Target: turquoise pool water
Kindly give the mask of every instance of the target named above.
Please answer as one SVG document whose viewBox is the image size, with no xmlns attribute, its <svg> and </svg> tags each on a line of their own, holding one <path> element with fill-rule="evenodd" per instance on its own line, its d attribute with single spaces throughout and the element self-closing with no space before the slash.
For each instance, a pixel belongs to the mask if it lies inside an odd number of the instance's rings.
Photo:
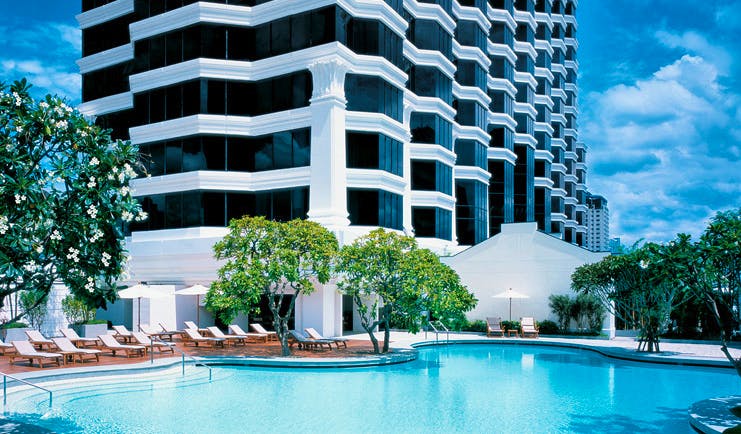
<svg viewBox="0 0 741 434">
<path fill-rule="evenodd" d="M 40 415 L 9 415 L 60 432 L 111 433 L 220 433 L 243 432 L 318 433 L 420 433 L 637 432 L 690 433 L 686 410 L 692 402 L 710 397 L 741 393 L 741 382 L 731 369 L 688 368 L 619 361 L 584 350 L 520 345 L 457 345 L 421 349 L 419 360 L 411 363 L 377 368 L 329 369 L 280 369 L 225 367 L 214 368 L 214 382 L 198 381 L 186 387 L 171 380 L 162 379 L 150 385 L 128 383 L 112 386 L 87 386 L 56 393 L 52 412 L 38 395 L 16 405 L 21 412 L 36 412 Z"/>
</svg>

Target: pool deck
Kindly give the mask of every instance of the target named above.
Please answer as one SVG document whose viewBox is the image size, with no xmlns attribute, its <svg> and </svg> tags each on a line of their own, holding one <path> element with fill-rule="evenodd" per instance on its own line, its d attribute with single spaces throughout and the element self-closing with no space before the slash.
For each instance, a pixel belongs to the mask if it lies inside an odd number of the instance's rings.
<svg viewBox="0 0 741 434">
<path fill-rule="evenodd" d="M 413 348 L 430 345 L 447 343 L 468 344 L 480 343 L 514 345 L 538 345 L 580 348 L 618 359 L 680 365 L 712 366 L 730 368 L 730 364 L 717 344 L 661 342 L 661 353 L 636 352 L 637 343 L 633 338 L 599 339 L 547 337 L 531 338 L 489 338 L 479 333 L 454 333 L 446 334 L 422 333 L 391 332 L 390 347 L 394 350 L 388 355 L 376 355 L 366 333 L 344 336 L 349 339 L 347 348 L 319 351 L 299 350 L 294 346 L 291 357 L 282 357 L 279 342 L 257 343 L 215 349 L 187 346 L 181 341 L 176 341 L 178 349 L 207 363 L 222 364 L 240 364 L 256 366 L 313 367 L 363 366 L 405 362 L 416 358 Z M 99 363 L 89 362 L 64 365 L 61 369 L 65 371 L 106 371 L 151 366 L 150 356 L 126 358 L 120 355 L 115 357 L 104 352 Z M 42 377 L 61 368 L 29 366 L 26 360 L 18 360 L 11 365 L 6 355 L 0 358 L 0 372 L 27 377 Z M 171 365 L 180 362 L 181 354 L 177 351 L 173 354 L 154 353 L 155 366 Z M 732 348 L 731 353 L 741 358 L 741 349 Z M 383 339 L 383 333 L 377 333 L 379 341 Z"/>
</svg>

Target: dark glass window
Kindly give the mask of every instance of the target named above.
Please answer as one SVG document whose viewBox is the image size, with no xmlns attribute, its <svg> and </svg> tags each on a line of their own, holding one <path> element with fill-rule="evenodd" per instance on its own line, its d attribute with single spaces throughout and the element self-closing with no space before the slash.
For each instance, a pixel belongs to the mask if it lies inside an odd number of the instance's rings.
<svg viewBox="0 0 741 434">
<path fill-rule="evenodd" d="M 130 224 L 130 231 L 140 231 L 170 229 L 204 226 L 224 227 L 232 218 L 240 218 L 246 215 L 262 215 L 269 219 L 285 221 L 297 218 L 305 218 L 308 211 L 308 186 L 291 189 L 262 192 L 230 192 L 190 191 L 138 197 L 144 211 L 149 214 L 149 218 L 143 222 L 138 222 Z"/>
<path fill-rule="evenodd" d="M 454 60 L 452 54 L 452 36 L 436 21 L 421 19 L 412 19 L 408 29 L 408 38 L 417 48 L 421 49 L 439 51 L 447 58 L 452 61 Z"/>
<path fill-rule="evenodd" d="M 437 144 L 442 146 L 447 149 L 452 150 L 452 124 L 440 116 L 436 114 L 431 113 L 413 112 L 411 116 L 410 125 L 412 136 L 412 142 L 417 143 Z"/>
<path fill-rule="evenodd" d="M 457 100 L 453 102 L 456 110 L 456 121 L 461 125 L 477 127 L 483 129 L 488 125 L 488 113 L 485 107 L 474 101 L 464 100 Z"/>
<path fill-rule="evenodd" d="M 428 66 L 414 66 L 410 69 L 409 76 L 408 86 L 411 91 L 420 96 L 437 97 L 443 100 L 448 104 L 452 104 L 452 80 L 436 67 Z"/>
<path fill-rule="evenodd" d="M 142 160 L 148 173 L 153 176 L 180 173 L 200 170 L 235 171 L 251 172 L 308 166 L 310 162 L 310 129 L 301 129 L 276 133 L 257 137 L 209 136 L 196 136 L 163 142 L 150 143 L 141 145 Z"/>
<path fill-rule="evenodd" d="M 457 237 L 460 244 L 471 245 L 484 241 L 488 237 L 487 228 L 487 214 L 486 210 L 487 188 L 486 184 L 471 180 L 456 180 L 456 229 Z"/>
<path fill-rule="evenodd" d="M 402 196 L 382 190 L 347 189 L 349 218 L 352 225 L 377 226 L 401 230 L 403 222 L 402 208 L 403 204 Z"/>
<path fill-rule="evenodd" d="M 129 61 L 118 64 L 93 71 L 82 75 L 82 97 L 83 101 L 88 101 L 129 91 L 129 76 L 133 70 L 133 62 Z"/>
<path fill-rule="evenodd" d="M 438 161 L 422 160 L 413 160 L 411 163 L 411 187 L 413 190 L 430 191 L 436 191 L 450 195 L 452 194 L 452 168 Z"/>
<path fill-rule="evenodd" d="M 385 114 L 395 120 L 401 122 L 402 120 L 403 102 L 403 92 L 399 89 L 379 77 L 353 74 L 347 74 L 345 80 L 345 92 L 347 100 L 347 110 L 355 111 L 381 113 Z"/>
<path fill-rule="evenodd" d="M 420 237 L 431 237 L 448 240 L 452 240 L 452 214 L 450 211 L 434 207 L 412 207 L 412 220 L 415 236 Z"/>
<path fill-rule="evenodd" d="M 375 55 L 384 57 L 396 66 L 401 67 L 403 60 L 403 39 L 380 21 L 374 20 L 349 17 L 345 28 L 346 40 L 338 37 L 339 42 L 344 42 L 350 49 L 359 54 Z"/>
<path fill-rule="evenodd" d="M 137 20 L 134 14 L 128 14 L 82 30 L 82 53 L 83 57 L 89 56 L 93 54 L 130 43 L 129 24 Z"/>
<path fill-rule="evenodd" d="M 456 165 L 461 166 L 472 166 L 479 167 L 485 170 L 487 169 L 487 146 L 474 140 L 458 139 L 455 143 Z"/>
<path fill-rule="evenodd" d="M 459 20 L 456 27 L 455 34 L 456 40 L 463 46 L 468 46 L 477 47 L 486 53 L 487 39 L 486 33 L 475 21 Z"/>
<path fill-rule="evenodd" d="M 308 106 L 312 90 L 312 82 L 308 71 L 298 72 L 256 82 L 228 82 L 221 80 L 204 79 L 182 83 L 136 94 L 133 99 L 138 124 L 152 123 L 199 113 L 253 116 Z"/>
<path fill-rule="evenodd" d="M 347 168 L 379 169 L 399 176 L 403 176 L 403 144 L 384 135 L 375 133 L 347 132 L 346 138 L 347 150 Z"/>
</svg>

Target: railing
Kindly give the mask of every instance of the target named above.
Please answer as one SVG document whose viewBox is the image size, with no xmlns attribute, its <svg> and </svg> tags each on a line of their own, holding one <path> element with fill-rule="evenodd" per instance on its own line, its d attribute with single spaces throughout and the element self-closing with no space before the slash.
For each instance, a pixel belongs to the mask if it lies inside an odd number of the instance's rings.
<svg viewBox="0 0 741 434">
<path fill-rule="evenodd" d="M 51 390 L 45 388 L 5 373 L 1 372 L 0 373 L 3 377 L 3 406 L 6 407 L 7 405 L 7 378 L 10 378 L 21 383 L 28 385 L 41 390 L 49 394 L 49 406 L 51 409 L 53 402 L 53 394 Z"/>
<path fill-rule="evenodd" d="M 439 335 L 441 332 L 438 328 L 438 327 L 442 329 L 446 334 L 446 343 L 449 343 L 449 330 L 440 320 L 436 320 L 434 321 L 428 322 L 428 325 L 434 330 L 436 337 L 436 343 L 439 343 Z M 436 326 L 437 323 L 437 328 Z"/>
<path fill-rule="evenodd" d="M 181 354 L 182 360 L 181 367 L 182 365 L 182 376 L 185 376 L 185 361 L 186 357 L 194 361 L 194 366 L 202 366 L 208 369 L 209 373 L 209 382 L 213 381 L 212 380 L 212 368 L 206 364 L 199 361 L 193 357 L 185 353 L 174 345 L 169 345 L 169 347 L 177 351 Z M 152 336 L 150 338 L 150 363 L 154 363 L 154 342 L 156 341 L 165 344 L 167 343 L 156 337 Z"/>
</svg>

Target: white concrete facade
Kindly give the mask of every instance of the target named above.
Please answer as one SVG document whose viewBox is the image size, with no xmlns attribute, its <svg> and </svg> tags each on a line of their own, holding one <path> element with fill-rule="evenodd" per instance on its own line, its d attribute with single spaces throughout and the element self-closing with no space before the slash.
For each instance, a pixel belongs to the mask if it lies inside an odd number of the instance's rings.
<svg viewBox="0 0 741 434">
<path fill-rule="evenodd" d="M 572 272 L 579 266 L 600 261 L 608 254 L 591 252 L 538 231 L 534 222 L 503 225 L 501 233 L 454 256 L 442 258 L 443 262 L 452 267 L 460 276 L 464 284 L 474 293 L 478 300 L 477 307 L 466 315 L 471 320 L 483 320 L 487 317 L 501 317 L 509 320 L 509 300 L 504 298 L 493 298 L 493 296 L 511 288 L 516 292 L 529 296 L 527 299 L 512 299 L 512 320 L 518 320 L 523 316 L 529 316 L 539 320 L 556 320 L 548 305 L 548 297 L 553 294 L 573 294 L 570 288 Z"/>
<path fill-rule="evenodd" d="M 101 51 L 89 51 L 78 63 L 85 83 L 104 82 L 99 72 L 128 63 L 127 89 L 85 98 L 80 111 L 102 117 L 141 110 L 137 96 L 151 96 L 187 82 L 201 81 L 201 95 L 208 81 L 245 84 L 308 71 L 313 89 L 307 105 L 252 115 L 204 112 L 202 99 L 198 113 L 139 122 L 132 115 L 123 126 L 132 142 L 144 149 L 185 138 L 218 136 L 243 139 L 305 129 L 310 130 L 310 164 L 258 171 L 204 168 L 166 172 L 132 182 L 133 194 L 140 198 L 191 193 L 262 193 L 294 189 L 308 189 L 308 206 L 304 216 L 332 230 L 342 246 L 378 226 L 351 223 L 350 191 L 371 190 L 399 199 L 400 224 L 378 224 L 418 237 L 419 244 L 444 255 L 454 253 L 491 235 L 490 197 L 502 196 L 502 222 L 540 220 L 542 230 L 573 243 L 581 242 L 585 152 L 576 142 L 575 31 L 574 0 L 504 1 L 500 10 L 483 1 L 463 6 L 456 0 L 433 2 L 410 0 L 281 0 L 250 7 L 201 1 L 149 14 L 137 9 L 149 3 L 119 0 L 82 12 L 77 18 L 84 37 L 113 21 L 130 18 L 128 41 Z M 169 60 L 155 67 L 136 69 L 135 65 L 149 62 L 148 43 L 167 33 L 202 25 L 244 31 L 330 6 L 361 22 L 376 22 L 384 26 L 378 52 L 360 54 L 366 48 L 339 39 L 274 55 L 244 59 L 200 55 L 195 58 Z M 197 283 L 207 285 L 215 279 L 219 263 L 213 258 L 212 245 L 226 234 L 226 228 L 202 223 L 133 230 L 126 242 L 131 255 L 130 281 L 177 289 Z M 342 298 L 330 285 L 296 302 L 296 327 L 313 326 L 326 335 L 342 334 Z M 402 144 L 401 171 L 381 167 L 349 167 L 348 132 L 376 134 Z M 401 117 L 379 110 L 350 110 L 348 93 L 348 75 L 378 78 L 400 95 Z M 181 311 L 189 309 L 176 298 L 175 309 L 158 299 L 141 303 L 152 323 L 160 313 L 165 322 L 180 328 Z M 434 141 L 414 139 L 413 116 L 435 115 L 448 137 Z M 413 188 L 413 163 L 432 164 L 446 177 L 442 186 Z M 414 72 L 404 67 L 405 63 L 440 74 L 432 89 L 413 90 Z M 527 178 L 526 213 L 514 214 L 514 177 Z M 435 210 L 432 232 L 421 236 L 413 214 Z M 434 24 L 433 47 L 423 33 L 416 42 L 409 29 L 412 25 Z M 477 157 L 463 163 L 456 151 L 459 145 L 475 145 Z M 456 65 L 474 67 L 476 79 L 464 84 Z M 503 143 L 495 143 L 491 132 L 492 126 L 508 130 Z M 476 116 L 464 121 L 462 106 L 476 103 Z M 496 187 L 490 180 L 500 164 L 507 174 Z M 494 62 L 504 62 L 502 77 L 490 75 Z M 487 37 L 497 31 L 508 35 L 496 44 Z M 491 95 L 501 92 L 501 107 L 493 103 Z M 533 174 L 536 162 L 543 163 L 542 173 Z M 463 239 L 463 228 L 476 234 Z M 125 320 L 137 310 L 130 306 Z M 379 197 L 379 213 L 385 206 Z M 465 225 L 475 220 L 474 230 Z"/>
</svg>

